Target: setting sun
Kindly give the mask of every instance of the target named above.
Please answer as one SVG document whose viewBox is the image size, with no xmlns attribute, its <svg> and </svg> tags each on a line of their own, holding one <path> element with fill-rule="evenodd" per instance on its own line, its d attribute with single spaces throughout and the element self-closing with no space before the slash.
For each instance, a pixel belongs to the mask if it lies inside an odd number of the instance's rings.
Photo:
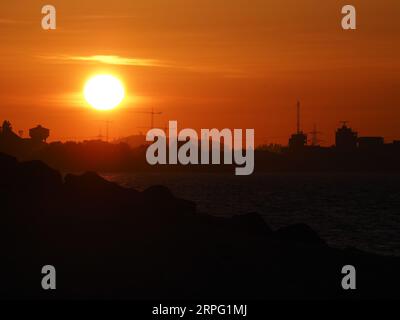
<svg viewBox="0 0 400 320">
<path fill-rule="evenodd" d="M 123 100 L 125 95 L 125 91 L 123 86 L 120 80 L 113 76 L 109 75 L 97 75 L 88 80 L 85 85 L 84 92 L 84 96 L 87 102 L 94 108 L 98 110 L 109 110 L 113 109 L 119 105 Z"/>
</svg>

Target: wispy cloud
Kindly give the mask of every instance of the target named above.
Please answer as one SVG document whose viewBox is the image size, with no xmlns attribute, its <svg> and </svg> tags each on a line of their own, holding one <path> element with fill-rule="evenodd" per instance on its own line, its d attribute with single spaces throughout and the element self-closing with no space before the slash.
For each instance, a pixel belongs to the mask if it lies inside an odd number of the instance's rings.
<svg viewBox="0 0 400 320">
<path fill-rule="evenodd" d="M 86 56 L 80 56 L 70 57 L 71 60 L 84 61 L 90 61 L 102 63 L 107 64 L 117 65 L 134 66 L 159 66 L 157 67 L 165 66 L 161 61 L 152 59 L 147 59 L 135 58 L 123 57 L 112 55 L 97 55 L 93 56 L 84 57 Z"/>
<path fill-rule="evenodd" d="M 30 20 L 17 20 L 5 18 L 0 18 L 0 25 L 20 25 L 18 24 L 23 25 L 30 24 L 34 21 Z"/>
<path fill-rule="evenodd" d="M 65 16 L 64 20 L 79 21 L 102 20 L 100 21 L 109 20 L 115 20 L 128 19 L 132 19 L 137 18 L 137 15 L 112 15 L 88 14 L 86 15 L 77 15 L 66 17 Z"/>
<path fill-rule="evenodd" d="M 147 59 L 127 57 L 123 57 L 115 55 L 95 55 L 91 56 L 41 56 L 40 58 L 57 61 L 66 62 L 89 62 L 106 64 L 113 65 L 131 66 L 152 67 L 165 67 L 169 66 L 159 60 L 151 59 Z"/>
<path fill-rule="evenodd" d="M 19 23 L 19 22 L 15 20 L 7 19 L 0 18 L 0 24 L 4 25 L 15 24 Z"/>
<path fill-rule="evenodd" d="M 86 56 L 64 55 L 57 55 L 55 56 L 39 56 L 39 58 L 53 61 L 57 63 L 98 63 L 112 65 L 128 66 L 147 67 L 154 67 L 171 68 L 184 71 L 198 73 L 218 74 L 224 77 L 235 78 L 241 78 L 249 76 L 242 70 L 225 66 L 218 66 L 196 65 L 169 62 L 155 59 L 150 59 L 130 57 L 124 57 L 116 55 L 98 55 Z"/>
</svg>

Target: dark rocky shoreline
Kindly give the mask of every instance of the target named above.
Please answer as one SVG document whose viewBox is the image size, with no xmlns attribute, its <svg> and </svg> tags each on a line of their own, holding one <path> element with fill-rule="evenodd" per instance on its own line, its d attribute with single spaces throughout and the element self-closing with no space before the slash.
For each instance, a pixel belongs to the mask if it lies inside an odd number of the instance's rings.
<svg viewBox="0 0 400 320">
<path fill-rule="evenodd" d="M 96 174 L 89 172 L 82 175 L 68 175 L 63 179 L 60 173 L 39 161 L 19 162 L 12 157 L 0 153 L 1 222 L 0 243 L 2 255 L 0 297 L 6 299 L 114 298 L 119 299 L 259 299 L 399 298 L 400 276 L 400 258 L 374 255 L 349 248 L 344 250 L 331 248 L 307 225 L 294 225 L 273 231 L 258 214 L 254 213 L 228 218 L 220 218 L 196 212 L 195 203 L 174 197 L 166 187 L 154 186 L 142 192 L 125 188 L 105 180 Z M 57 272 L 57 290 L 44 291 L 41 286 L 41 267 L 48 264 L 55 265 Z M 342 270 L 343 265 L 355 265 L 357 272 L 357 290 L 347 292 L 341 288 Z"/>
</svg>

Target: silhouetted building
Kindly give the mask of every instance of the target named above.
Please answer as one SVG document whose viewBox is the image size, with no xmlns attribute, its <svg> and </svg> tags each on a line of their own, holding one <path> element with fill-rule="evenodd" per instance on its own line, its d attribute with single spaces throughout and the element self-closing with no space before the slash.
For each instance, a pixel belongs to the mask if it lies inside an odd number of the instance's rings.
<svg viewBox="0 0 400 320">
<path fill-rule="evenodd" d="M 343 123 L 342 127 L 337 129 L 335 142 L 336 144 L 336 148 L 341 151 L 351 151 L 357 149 L 358 134 L 349 127 L 347 127 L 346 122 L 343 122 Z"/>
<path fill-rule="evenodd" d="M 38 126 L 29 130 L 29 134 L 32 140 L 36 142 L 46 142 L 46 141 L 50 134 L 50 130 L 41 126 L 42 125 L 38 125 Z"/>
<path fill-rule="evenodd" d="M 300 131 L 299 133 L 293 134 L 292 135 L 289 140 L 289 149 L 296 150 L 304 148 L 307 142 L 307 135 Z"/>
<path fill-rule="evenodd" d="M 392 144 L 397 147 L 400 147 L 400 140 L 394 140 Z"/>
<path fill-rule="evenodd" d="M 384 144 L 384 138 L 382 137 L 359 137 L 358 140 L 358 145 L 359 149 L 366 150 L 375 150 L 383 146 Z"/>
<path fill-rule="evenodd" d="M 292 150 L 298 150 L 304 148 L 307 142 L 307 135 L 303 133 L 300 129 L 300 102 L 298 102 L 297 105 L 297 132 L 294 134 L 292 134 L 289 140 L 289 149 Z"/>
</svg>

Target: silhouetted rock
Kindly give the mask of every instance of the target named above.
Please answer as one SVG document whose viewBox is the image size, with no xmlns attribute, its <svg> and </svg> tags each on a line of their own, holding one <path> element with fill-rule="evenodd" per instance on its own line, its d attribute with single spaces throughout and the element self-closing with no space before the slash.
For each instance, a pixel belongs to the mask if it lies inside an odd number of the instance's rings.
<svg viewBox="0 0 400 320">
<path fill-rule="evenodd" d="M 1 167 L 0 167 L 2 170 L 12 167 L 10 166 L 15 166 L 17 163 L 17 161 L 15 157 L 5 154 L 0 152 L 0 161 Z"/>
<path fill-rule="evenodd" d="M 114 197 L 122 196 L 127 189 L 120 186 L 114 183 L 108 181 L 93 172 L 87 172 L 81 175 L 67 174 L 64 179 L 65 181 L 65 190 L 81 197 L 109 198 L 112 199 Z M 134 189 L 129 189 L 132 191 Z"/>
<path fill-rule="evenodd" d="M 148 197 L 150 199 L 157 199 L 160 201 L 168 201 L 174 198 L 170 190 L 167 188 L 163 186 L 158 185 L 156 186 L 152 186 L 143 191 L 144 196 Z"/>
<path fill-rule="evenodd" d="M 13 158 L 0 153 L 0 205 L 0 251 L 2 252 L 0 298 L 50 299 L 59 298 L 84 298 L 183 299 L 187 298 L 218 299 L 353 298 L 398 297 L 400 259 L 395 257 L 383 257 L 354 250 L 341 250 L 328 247 L 313 230 L 305 225 L 288 226 L 272 232 L 260 215 L 252 213 L 230 218 L 222 218 L 196 212 L 194 203 L 175 197 L 166 187 L 156 186 L 141 192 L 109 182 L 94 173 L 89 172 L 82 175 L 67 175 L 64 182 L 59 173 L 40 162 L 19 163 Z M 42 265 L 53 264 L 57 271 L 57 291 L 44 291 L 40 284 Z M 341 290 L 342 267 L 348 263 L 357 267 L 357 291 Z"/>
<path fill-rule="evenodd" d="M 178 214 L 180 217 L 183 213 L 185 215 L 189 214 L 190 215 L 194 214 L 196 210 L 195 204 L 191 201 L 186 200 L 182 199 L 175 198 L 169 189 L 163 186 L 152 186 L 143 191 L 142 194 L 146 203 L 160 206 L 159 210 L 164 214 L 168 213 L 168 217 L 171 217 L 171 214 L 174 215 Z"/>
<path fill-rule="evenodd" d="M 238 215 L 231 218 L 233 225 L 243 231 L 253 235 L 268 236 L 272 235 L 272 231 L 270 227 L 266 223 L 262 217 L 262 216 L 256 213 L 247 213 L 249 214 Z"/>
<path fill-rule="evenodd" d="M 18 164 L 16 159 L 15 158 L 2 153 L 0 153 L 0 176 L 1 174 L 0 181 L 0 185 L 4 184 L 5 185 L 11 184 L 10 183 L 10 179 L 14 179 L 14 174 L 13 174 Z"/>
<path fill-rule="evenodd" d="M 37 188 L 49 189 L 54 188 L 60 188 L 62 184 L 62 179 L 61 174 L 57 171 L 50 168 L 41 161 L 30 161 L 20 163 L 18 167 L 19 178 L 23 181 L 25 186 L 29 186 L 31 185 Z M 32 184 L 28 183 L 31 181 L 35 182 Z"/>
<path fill-rule="evenodd" d="M 275 233 L 276 237 L 285 242 L 298 243 L 312 245 L 326 245 L 325 241 L 319 237 L 319 235 L 311 228 L 307 225 L 303 224 L 296 224 L 292 225 L 278 229 Z"/>
</svg>

